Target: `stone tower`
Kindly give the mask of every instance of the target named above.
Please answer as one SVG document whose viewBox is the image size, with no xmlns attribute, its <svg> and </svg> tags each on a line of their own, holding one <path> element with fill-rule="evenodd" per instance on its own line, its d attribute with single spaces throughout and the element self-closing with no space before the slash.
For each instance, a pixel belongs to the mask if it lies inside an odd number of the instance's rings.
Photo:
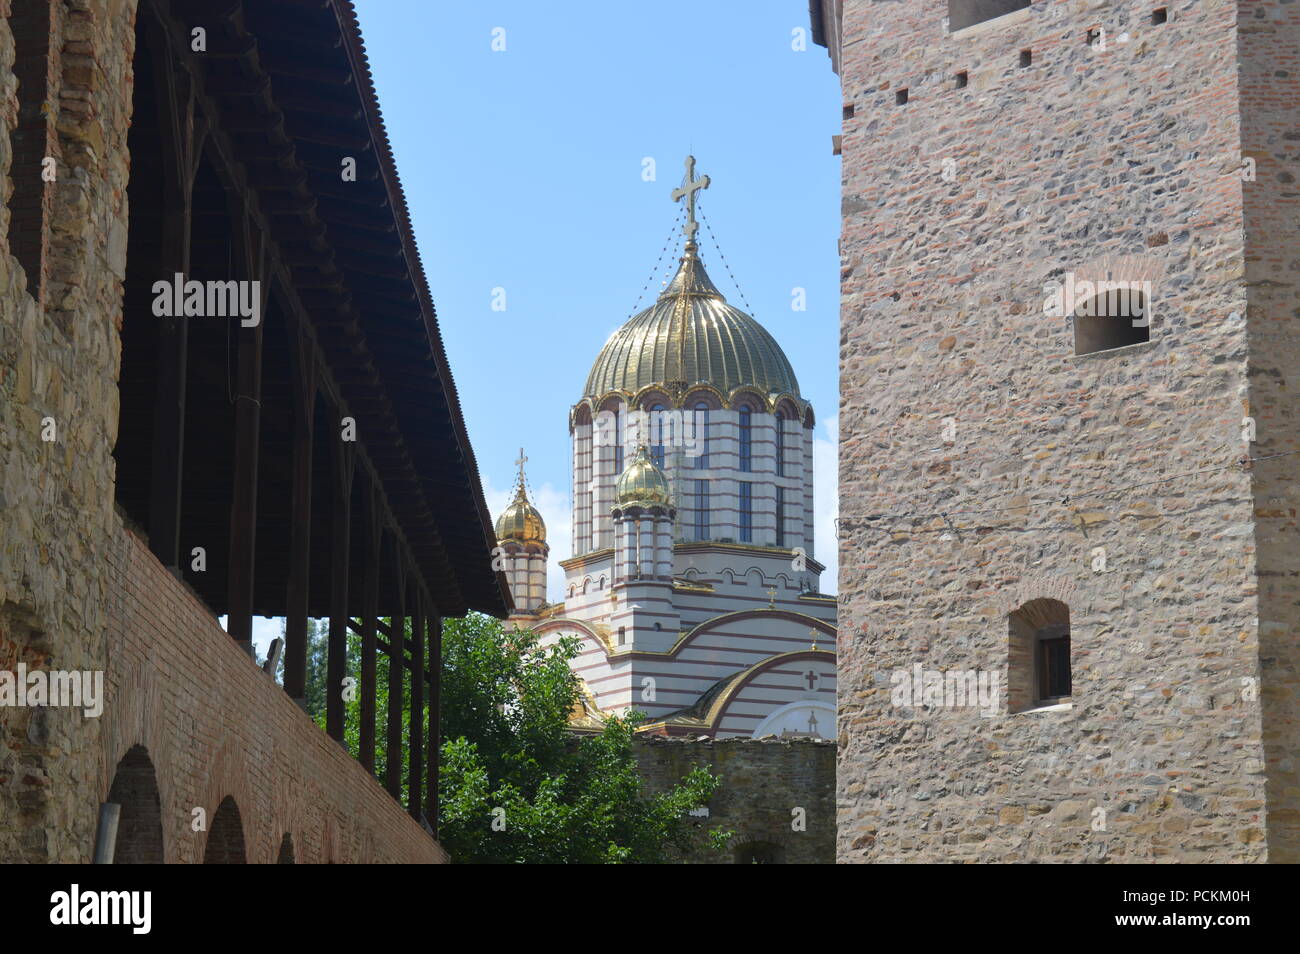
<svg viewBox="0 0 1300 954">
<path fill-rule="evenodd" d="M 912 0 L 906 3 L 826 0 L 813 6 L 813 34 L 829 48 L 844 94 L 840 461 L 839 860 L 1300 862 L 1300 711 L 1297 706 L 1300 539 L 1297 535 L 1300 339 L 1299 189 L 1300 5 L 1260 0 Z"/>
</svg>

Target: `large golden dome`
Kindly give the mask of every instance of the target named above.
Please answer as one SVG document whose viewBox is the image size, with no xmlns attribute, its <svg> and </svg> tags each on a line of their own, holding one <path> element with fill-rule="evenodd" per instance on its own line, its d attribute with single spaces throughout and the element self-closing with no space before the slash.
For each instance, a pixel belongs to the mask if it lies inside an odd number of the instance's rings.
<svg viewBox="0 0 1300 954">
<path fill-rule="evenodd" d="M 772 336 L 755 319 L 729 304 L 708 277 L 693 242 L 688 242 L 676 275 L 653 305 L 628 320 L 605 344 L 591 369 L 583 394 L 596 399 L 614 390 L 634 394 L 649 385 L 662 385 L 679 393 L 696 384 L 709 384 L 728 396 L 736 387 L 751 386 L 763 394 L 788 393 L 798 397 L 798 384 L 790 363 Z"/>
<path fill-rule="evenodd" d="M 671 506 L 671 489 L 664 473 L 650 458 L 643 443 L 618 480 L 616 486 L 616 500 L 618 505 Z"/>
<path fill-rule="evenodd" d="M 495 524 L 495 531 L 498 542 L 513 541 L 524 543 L 546 543 L 546 527 L 540 514 L 528 501 L 522 479 L 517 486 L 515 497 L 498 518 Z"/>
</svg>

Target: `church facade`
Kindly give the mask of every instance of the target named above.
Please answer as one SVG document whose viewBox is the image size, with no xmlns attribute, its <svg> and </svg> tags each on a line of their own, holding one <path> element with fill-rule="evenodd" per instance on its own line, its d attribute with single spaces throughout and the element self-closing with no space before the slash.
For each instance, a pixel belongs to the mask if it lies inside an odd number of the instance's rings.
<svg viewBox="0 0 1300 954">
<path fill-rule="evenodd" d="M 684 185 L 673 196 L 687 201 L 686 241 L 676 274 L 653 305 L 629 319 L 603 346 L 568 417 L 572 446 L 572 554 L 560 563 L 565 571 L 564 602 L 548 605 L 545 590 L 549 546 L 541 516 L 528 500 L 521 459 L 515 497 L 496 523 L 501 559 L 515 599 L 513 622 L 541 633 L 544 646 L 570 635 L 581 643 L 573 668 L 582 681 L 586 703 L 577 725 L 596 729 L 607 714 L 638 710 L 648 718 L 641 731 L 673 736 L 835 738 L 836 601 L 818 588 L 823 566 L 813 557 L 813 408 L 801 397 L 793 369 L 773 337 L 752 317 L 728 303 L 706 273 L 695 238 L 695 196 L 709 178 L 695 179 L 690 159 Z"/>
</svg>

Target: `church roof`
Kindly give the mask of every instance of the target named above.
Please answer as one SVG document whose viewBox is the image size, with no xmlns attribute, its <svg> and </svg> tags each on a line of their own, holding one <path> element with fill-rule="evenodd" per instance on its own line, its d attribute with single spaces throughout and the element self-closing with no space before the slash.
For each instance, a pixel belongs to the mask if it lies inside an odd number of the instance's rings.
<svg viewBox="0 0 1300 954">
<path fill-rule="evenodd" d="M 527 498 L 524 464 L 527 460 L 522 449 L 517 464 L 519 468 L 514 498 L 496 520 L 494 529 L 498 541 L 510 540 L 525 543 L 546 543 L 546 526 L 540 513 Z"/>
<path fill-rule="evenodd" d="M 726 395 L 740 387 L 752 387 L 765 395 L 787 393 L 798 397 L 798 384 L 792 366 L 775 339 L 751 316 L 729 304 L 707 275 L 694 241 L 688 241 L 677 273 L 654 304 L 631 318 L 609 338 L 592 366 L 583 396 L 597 398 L 615 390 L 633 394 L 650 385 L 660 385 L 679 394 L 695 384 L 709 384 Z"/>
<path fill-rule="evenodd" d="M 498 518 L 495 524 L 495 530 L 498 541 L 512 540 L 527 543 L 544 543 L 546 539 L 546 527 L 538 510 L 528 501 L 524 487 L 521 483 L 517 488 L 515 497 Z"/>
</svg>

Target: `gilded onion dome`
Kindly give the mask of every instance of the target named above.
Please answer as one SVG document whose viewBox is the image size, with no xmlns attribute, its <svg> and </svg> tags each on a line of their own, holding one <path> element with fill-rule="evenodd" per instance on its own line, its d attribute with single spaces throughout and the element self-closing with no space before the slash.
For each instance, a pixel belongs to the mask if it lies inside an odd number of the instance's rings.
<svg viewBox="0 0 1300 954">
<path fill-rule="evenodd" d="M 633 394 L 650 385 L 661 385 L 679 394 L 695 384 L 710 384 L 726 395 L 741 386 L 752 386 L 763 394 L 786 393 L 798 396 L 798 384 L 790 363 L 773 337 L 752 317 L 728 303 L 706 274 L 694 241 L 688 241 L 677 273 L 653 305 L 632 317 L 606 341 L 590 372 L 583 395 L 598 398 L 616 389 Z"/>
<path fill-rule="evenodd" d="M 522 478 L 517 485 L 515 497 L 498 518 L 495 524 L 495 531 L 498 542 L 513 541 L 524 543 L 546 543 L 546 528 L 540 513 L 529 503 Z"/>
<path fill-rule="evenodd" d="M 638 449 L 637 453 L 623 471 L 616 484 L 616 501 L 619 506 L 635 505 L 648 506 L 671 506 L 671 491 L 669 483 L 663 472 L 650 458 L 644 443 Z"/>
</svg>

